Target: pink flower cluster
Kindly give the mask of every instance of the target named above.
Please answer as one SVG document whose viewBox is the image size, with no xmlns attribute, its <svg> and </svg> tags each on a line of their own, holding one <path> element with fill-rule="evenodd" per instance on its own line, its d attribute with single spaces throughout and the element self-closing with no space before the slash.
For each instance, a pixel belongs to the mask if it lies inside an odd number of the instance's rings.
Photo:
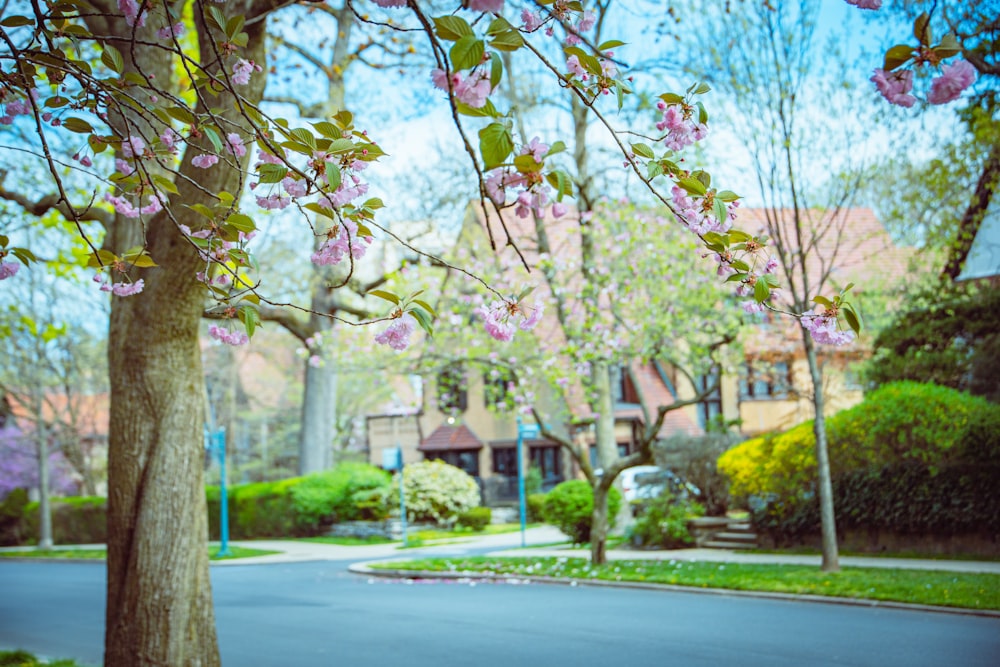
<svg viewBox="0 0 1000 667">
<path fill-rule="evenodd" d="M 503 12 L 504 0 L 469 0 L 468 7 L 471 11 L 482 12 L 489 12 L 498 13 Z"/>
<path fill-rule="evenodd" d="M 487 306 L 483 305 L 476 309 L 476 313 L 483 319 L 486 332 L 496 340 L 504 342 L 510 341 L 518 328 L 524 331 L 530 331 L 537 325 L 543 315 L 543 307 L 538 305 L 530 309 L 530 314 L 526 314 L 526 307 L 520 303 L 501 299 L 493 302 Z"/>
<path fill-rule="evenodd" d="M 945 65 L 941 67 L 942 75 L 932 80 L 930 92 L 927 99 L 930 104 L 942 104 L 950 102 L 958 98 L 963 91 L 974 83 L 977 77 L 976 68 L 966 60 L 959 60 L 950 65 Z"/>
<path fill-rule="evenodd" d="M 875 84 L 878 90 L 886 100 L 893 104 L 908 108 L 913 106 L 916 101 L 915 97 L 908 93 L 912 90 L 913 78 L 913 70 L 899 70 L 887 72 L 880 68 L 876 68 L 870 80 Z"/>
<path fill-rule="evenodd" d="M 406 7 L 406 0 L 374 0 L 375 4 L 380 7 L 385 8 L 391 8 Z"/>
<path fill-rule="evenodd" d="M 157 30 L 156 34 L 159 39 L 164 40 L 168 40 L 174 37 L 179 37 L 183 35 L 185 30 L 184 24 L 179 21 L 171 25 L 168 25 Z"/>
<path fill-rule="evenodd" d="M 248 335 L 242 331 L 231 331 L 227 328 L 216 325 L 209 325 L 208 332 L 211 337 L 226 344 L 234 346 L 246 345 L 249 341 Z"/>
<path fill-rule="evenodd" d="M 345 219 L 329 232 L 327 239 L 318 250 L 311 255 L 311 261 L 319 266 L 339 264 L 348 254 L 354 259 L 361 259 L 372 242 L 372 236 L 359 236 L 357 223 L 349 219 Z"/>
<path fill-rule="evenodd" d="M 127 198 L 107 193 L 104 199 L 113 205 L 117 213 L 127 218 L 134 219 L 138 218 L 142 215 L 152 215 L 162 210 L 161 194 L 156 193 L 149 196 L 149 203 L 145 206 L 138 208 Z"/>
<path fill-rule="evenodd" d="M 656 107 L 663 112 L 662 119 L 655 125 L 659 131 L 668 131 L 664 141 L 665 146 L 673 151 L 680 151 L 705 137 L 707 133 L 707 126 L 694 120 L 692 108 L 676 104 L 667 104 L 661 100 Z"/>
<path fill-rule="evenodd" d="M 4 113 L 0 118 L 0 125 L 9 125 L 13 123 L 16 116 L 23 115 L 30 115 L 33 109 L 27 99 L 17 99 L 5 103 Z M 39 93 L 37 89 L 31 89 L 31 97 L 37 101 L 39 98 Z M 3 101 L 5 91 L 0 88 L 0 101 Z M 43 118 L 47 123 L 50 118 Z"/>
<path fill-rule="evenodd" d="M 473 108 L 482 108 L 486 103 L 487 99 L 492 91 L 488 73 L 481 70 L 474 70 L 464 77 L 458 72 L 452 72 L 450 78 L 444 70 L 437 68 L 431 71 L 431 77 L 434 84 L 439 89 L 452 92 L 459 101 Z"/>
<path fill-rule="evenodd" d="M 686 190 L 675 184 L 671 191 L 672 200 L 683 223 L 692 231 L 701 236 L 708 232 L 724 233 L 731 229 L 739 204 L 737 200 L 727 204 L 727 219 L 719 222 L 714 215 L 712 207 L 707 209 L 703 204 L 704 200 L 695 200 L 690 197 Z"/>
<path fill-rule="evenodd" d="M 0 261 L 0 280 L 4 280 L 13 276 L 16 275 L 20 268 L 20 262 Z"/>
<path fill-rule="evenodd" d="M 589 31 L 596 23 L 596 14 L 591 11 L 584 11 L 580 16 L 577 24 L 573 27 L 573 31 L 568 34 L 565 41 L 566 46 L 573 46 L 578 45 L 582 41 L 579 36 Z"/>
<path fill-rule="evenodd" d="M 818 313 L 811 310 L 802 314 L 801 318 L 802 326 L 808 330 L 815 341 L 820 344 L 827 344 L 839 346 L 848 344 L 855 338 L 852 330 L 838 330 L 837 325 L 837 317 L 826 313 Z"/>
<path fill-rule="evenodd" d="M 411 315 L 407 313 L 403 313 L 389 324 L 387 328 L 375 336 L 375 342 L 378 344 L 387 345 L 393 349 L 400 351 L 405 350 L 408 346 L 410 342 L 410 337 L 417 325 L 415 318 Z"/>
<path fill-rule="evenodd" d="M 93 277 L 93 281 L 101 283 L 100 290 L 104 292 L 110 292 L 117 296 L 124 297 L 131 296 L 142 292 L 144 288 L 144 280 L 140 279 L 134 282 L 109 282 L 100 272 Z"/>
<path fill-rule="evenodd" d="M 138 0 L 118 0 L 117 3 L 119 9 L 122 13 L 128 26 L 133 27 L 143 27 L 145 24 L 147 12 L 144 7 L 141 12 Z"/>
<path fill-rule="evenodd" d="M 262 67 L 253 61 L 239 58 L 233 68 L 232 80 L 234 84 L 241 85 L 248 85 L 253 72 L 262 72 Z"/>
</svg>

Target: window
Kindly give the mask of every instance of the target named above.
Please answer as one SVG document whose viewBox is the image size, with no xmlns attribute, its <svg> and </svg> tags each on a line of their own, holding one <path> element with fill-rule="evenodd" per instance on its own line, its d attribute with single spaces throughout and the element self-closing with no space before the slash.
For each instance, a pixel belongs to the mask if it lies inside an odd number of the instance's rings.
<svg viewBox="0 0 1000 667">
<path fill-rule="evenodd" d="M 790 390 L 790 374 L 788 362 L 757 362 L 747 362 L 741 370 L 739 381 L 740 400 L 755 400 L 771 398 L 786 398 Z"/>
<path fill-rule="evenodd" d="M 719 384 L 720 376 L 719 368 L 715 366 L 706 374 L 698 376 L 695 383 L 695 390 L 700 394 L 710 387 L 715 387 L 698 405 L 698 421 L 702 429 L 708 430 L 711 424 L 718 422 L 722 417 L 722 408 L 721 393 Z"/>
<path fill-rule="evenodd" d="M 450 465 L 457 467 L 461 469 L 471 476 L 475 477 L 479 477 L 480 472 L 479 465 L 479 454 L 478 450 L 454 450 L 456 451 L 434 452 L 429 453 L 425 456 L 427 460 L 440 460 Z"/>
<path fill-rule="evenodd" d="M 550 480 L 561 479 L 561 459 L 558 446 L 543 446 L 539 447 L 530 447 L 530 457 L 531 465 L 537 467 L 540 471 L 544 480 L 548 481 Z"/>
<path fill-rule="evenodd" d="M 467 410 L 467 393 L 464 369 L 459 363 L 448 367 L 439 374 L 437 380 L 437 392 L 438 406 L 441 412 L 448 413 L 459 413 Z"/>
<path fill-rule="evenodd" d="M 512 409 L 514 404 L 513 395 L 513 376 L 510 370 L 494 367 L 484 373 L 483 379 L 484 385 L 484 403 L 487 408 L 503 411 Z"/>
<path fill-rule="evenodd" d="M 621 365 L 616 365 L 611 368 L 611 378 L 610 382 L 611 386 L 612 399 L 614 403 L 638 403 L 637 393 L 632 385 L 631 380 L 626 368 Z"/>
<path fill-rule="evenodd" d="M 506 448 L 496 448 L 492 450 L 492 469 L 495 474 L 503 475 L 512 477 L 517 475 L 517 456 L 516 449 L 511 446 Z"/>
</svg>

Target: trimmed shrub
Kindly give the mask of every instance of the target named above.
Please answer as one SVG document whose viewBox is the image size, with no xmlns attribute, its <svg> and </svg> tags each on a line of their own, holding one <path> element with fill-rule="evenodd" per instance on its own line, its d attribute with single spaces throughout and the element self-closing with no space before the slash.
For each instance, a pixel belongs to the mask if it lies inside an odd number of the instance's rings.
<svg viewBox="0 0 1000 667">
<path fill-rule="evenodd" d="M 475 480 L 461 469 L 438 460 L 409 464 L 404 468 L 403 483 L 405 494 L 407 517 L 410 521 L 430 521 L 439 524 L 450 524 L 463 512 L 480 505 L 480 490 Z M 394 505 L 398 504 L 398 484 L 393 484 Z"/>
<path fill-rule="evenodd" d="M 849 471 L 912 462 L 932 471 L 954 463 L 991 460 L 1000 453 L 1000 408 L 979 397 L 936 385 L 911 382 L 900 382 L 885 385 L 867 396 L 862 403 L 831 416 L 826 422 L 832 475 L 837 476 Z M 749 440 L 724 453 L 718 460 L 719 469 L 730 478 L 732 496 L 747 498 L 777 496 L 787 501 L 810 490 L 815 482 L 815 443 L 811 420 L 781 434 L 771 434 Z"/>
<path fill-rule="evenodd" d="M 29 503 L 27 490 L 23 488 L 18 488 L 11 491 L 0 503 L 0 546 L 20 545 L 28 536 L 24 534 L 24 521 L 27 507 Z"/>
<path fill-rule="evenodd" d="M 534 493 L 526 495 L 525 502 L 526 521 L 531 522 L 540 522 L 544 521 L 544 505 L 547 494 L 543 493 Z"/>
<path fill-rule="evenodd" d="M 389 511 L 386 502 L 392 477 L 386 472 L 367 463 L 345 462 L 332 469 L 300 478 L 299 483 L 290 488 L 294 502 L 297 524 L 305 530 L 318 530 L 322 523 L 358 520 L 383 520 Z"/>
<path fill-rule="evenodd" d="M 546 495 L 543 507 L 543 516 L 545 521 L 555 526 L 578 544 L 589 542 L 591 534 L 591 524 L 594 505 L 593 490 L 588 482 L 583 480 L 569 480 L 559 484 Z M 621 505 L 622 496 L 616 487 L 611 487 L 608 497 L 609 528 L 613 525 Z"/>
<path fill-rule="evenodd" d="M 52 537 L 55 544 L 88 544 L 107 543 L 107 520 L 106 499 L 102 497 L 69 497 L 51 499 L 52 523 Z M 39 535 L 40 518 L 38 501 L 26 504 L 20 532 L 22 543 L 36 543 Z"/>
<path fill-rule="evenodd" d="M 694 543 L 694 539 L 688 528 L 688 520 L 693 517 L 704 515 L 704 507 L 694 502 L 680 503 L 669 494 L 662 494 L 644 505 L 634 524 L 629 528 L 628 537 L 638 546 L 653 547 L 669 549 L 683 548 Z"/>
<path fill-rule="evenodd" d="M 290 489 L 300 482 L 301 478 L 292 478 L 286 480 L 255 483 L 230 487 L 228 493 L 230 500 L 230 537 L 237 539 L 264 537 L 302 536 L 309 534 L 308 526 L 304 526 L 297 520 L 294 500 Z"/>
<path fill-rule="evenodd" d="M 474 507 L 464 512 L 458 516 L 457 523 L 458 526 L 470 529 L 477 532 L 484 530 L 486 526 L 490 524 L 492 517 L 491 509 L 486 507 Z"/>
</svg>

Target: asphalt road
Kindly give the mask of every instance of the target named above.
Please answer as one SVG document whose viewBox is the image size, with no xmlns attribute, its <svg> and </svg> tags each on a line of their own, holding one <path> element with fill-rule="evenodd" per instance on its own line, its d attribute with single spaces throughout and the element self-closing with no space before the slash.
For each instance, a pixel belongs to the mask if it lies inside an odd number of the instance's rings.
<svg viewBox="0 0 1000 667">
<path fill-rule="evenodd" d="M 995 667 L 1000 665 L 1000 619 L 885 609 L 669 592 L 529 584 L 406 583 L 371 580 L 346 573 L 346 563 L 322 562 L 212 568 L 221 654 L 226 667 L 329 666 L 484 667 L 693 666 L 786 667 L 857 666 L 888 667 Z M 102 656 L 104 571 L 101 564 L 0 562 L 0 648 L 22 647 L 46 656 L 69 657 L 97 666 Z"/>
</svg>

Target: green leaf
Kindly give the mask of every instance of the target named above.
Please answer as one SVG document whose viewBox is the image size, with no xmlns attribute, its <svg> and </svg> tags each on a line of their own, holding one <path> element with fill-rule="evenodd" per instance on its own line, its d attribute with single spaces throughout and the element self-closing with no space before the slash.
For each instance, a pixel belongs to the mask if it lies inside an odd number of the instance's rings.
<svg viewBox="0 0 1000 667">
<path fill-rule="evenodd" d="M 707 189 L 706 185 L 696 178 L 687 177 L 678 180 L 677 184 L 686 191 L 691 194 L 703 196 L 707 193 Z"/>
<path fill-rule="evenodd" d="M 335 192 L 340 187 L 342 180 L 342 175 L 338 164 L 331 162 L 326 162 L 326 175 L 329 186 L 330 192 Z"/>
<path fill-rule="evenodd" d="M 215 129 L 211 127 L 204 127 L 204 133 L 212 144 L 216 154 L 221 154 L 223 151 L 223 145 L 221 139 Z"/>
<path fill-rule="evenodd" d="M 597 48 L 598 51 L 603 52 L 625 45 L 627 43 L 619 40 L 609 40 L 600 44 Z"/>
<path fill-rule="evenodd" d="M 693 94 L 704 94 L 710 91 L 711 89 L 707 83 L 702 82 L 697 85 L 693 91 Z"/>
<path fill-rule="evenodd" d="M 511 30 L 500 34 L 493 38 L 490 43 L 491 47 L 501 51 L 515 51 L 524 46 L 524 41 L 519 31 Z"/>
<path fill-rule="evenodd" d="M 383 201 L 379 198 L 371 198 L 366 200 L 362 206 L 362 208 L 373 210 L 377 210 L 385 207 Z"/>
<path fill-rule="evenodd" d="M 244 324 L 248 337 L 252 337 L 256 328 L 261 322 L 259 313 L 255 307 L 249 304 L 243 304 L 238 308 L 237 317 Z"/>
<path fill-rule="evenodd" d="M 942 59 L 949 58 L 960 53 L 961 48 L 953 33 L 948 33 L 943 37 L 941 41 L 933 50 L 936 55 Z"/>
<path fill-rule="evenodd" d="M 514 165 L 518 172 L 525 174 L 534 173 L 540 171 L 544 165 L 535 161 L 533 155 L 529 154 L 519 155 L 514 158 Z"/>
<path fill-rule="evenodd" d="M 124 68 L 124 61 L 118 49 L 109 44 L 104 44 L 104 48 L 101 57 L 102 62 L 110 69 L 116 73 L 121 74 Z"/>
<path fill-rule="evenodd" d="M 458 70 L 470 69 L 478 65 L 482 62 L 485 51 L 485 46 L 482 40 L 477 39 L 475 35 L 469 35 L 459 38 L 451 48 L 449 56 L 452 63 L 453 69 Z"/>
<path fill-rule="evenodd" d="M 487 99 L 483 107 L 479 108 L 472 107 L 460 101 L 456 100 L 456 108 L 459 113 L 466 116 L 475 117 L 489 117 L 496 118 L 502 116 L 493 104 L 491 100 Z"/>
<path fill-rule="evenodd" d="M 684 102 L 684 97 L 678 94 L 672 93 L 664 93 L 658 97 L 668 105 L 675 104 L 680 104 Z"/>
<path fill-rule="evenodd" d="M 914 35 L 922 46 L 930 46 L 931 40 L 930 17 L 925 11 L 915 19 L 914 26 Z"/>
<path fill-rule="evenodd" d="M 152 174 L 151 177 L 153 183 L 159 190 L 173 194 L 179 194 L 179 193 L 173 181 L 159 174 Z"/>
<path fill-rule="evenodd" d="M 325 137 L 332 139 L 343 139 L 343 134 L 342 130 L 332 123 L 325 121 L 312 124 L 315 130 Z"/>
<path fill-rule="evenodd" d="M 724 202 L 716 198 L 713 202 L 713 213 L 717 220 L 721 224 L 725 224 L 728 217 L 728 211 Z"/>
<path fill-rule="evenodd" d="M 17 15 L 18 16 L 10 16 L 0 21 L 0 23 L 3 27 L 12 28 L 30 25 L 34 25 L 35 21 L 29 17 Z"/>
<path fill-rule="evenodd" d="M 811 300 L 815 303 L 822 305 L 826 307 L 832 307 L 833 305 L 831 300 L 825 297 L 821 296 L 816 296 Z"/>
<path fill-rule="evenodd" d="M 88 137 L 88 144 L 93 152 L 97 155 L 107 149 L 108 144 L 100 137 L 94 134 L 93 134 Z"/>
<path fill-rule="evenodd" d="M 727 203 L 730 203 L 739 199 L 739 195 L 731 191 L 725 190 L 717 193 L 716 198 L 721 200 Z"/>
<path fill-rule="evenodd" d="M 191 125 L 195 124 L 196 120 L 195 116 L 191 112 L 190 110 L 184 107 L 170 107 L 165 110 L 173 118 L 185 124 Z"/>
<path fill-rule="evenodd" d="M 120 259 L 114 253 L 100 248 L 96 253 L 90 253 L 87 266 L 92 268 L 111 265 Z"/>
<path fill-rule="evenodd" d="M 465 36 L 473 35 L 473 31 L 469 23 L 460 17 L 454 16 L 442 16 L 433 19 L 435 26 L 435 32 L 439 38 L 449 41 L 456 41 Z"/>
<path fill-rule="evenodd" d="M 430 316 L 420 308 L 413 308 L 408 311 L 417 321 L 420 326 L 429 336 L 433 336 L 433 325 Z"/>
<path fill-rule="evenodd" d="M 514 145 L 509 129 L 503 124 L 494 122 L 481 129 L 478 134 L 480 138 L 480 152 L 484 161 L 484 167 L 487 171 L 501 165 L 513 151 Z"/>
<path fill-rule="evenodd" d="M 490 36 L 496 35 L 514 29 L 512 25 L 503 17 L 498 17 L 493 19 L 486 31 L 486 34 Z"/>
<path fill-rule="evenodd" d="M 18 247 L 11 249 L 11 253 L 19 259 L 23 264 L 27 265 L 38 260 L 30 249 Z"/>
<path fill-rule="evenodd" d="M 851 306 L 847 305 L 842 308 L 841 310 L 848 325 L 857 335 L 860 335 L 862 327 L 862 323 L 859 315 Z"/>
<path fill-rule="evenodd" d="M 728 232 L 729 239 L 733 243 L 742 243 L 748 241 L 753 237 L 749 233 L 739 230 L 733 229 Z"/>
<path fill-rule="evenodd" d="M 88 121 L 75 117 L 68 117 L 63 120 L 63 126 L 71 132 L 80 133 L 91 133 L 95 130 Z"/>
<path fill-rule="evenodd" d="M 236 15 L 228 20 L 225 24 L 225 33 L 230 40 L 231 41 L 242 31 L 245 23 L 243 15 Z"/>
<path fill-rule="evenodd" d="M 913 57 L 915 49 L 907 45 L 897 45 L 890 48 L 885 55 L 883 67 L 884 71 L 888 72 L 896 69 L 906 63 Z"/>
<path fill-rule="evenodd" d="M 296 128 L 291 131 L 291 135 L 300 142 L 304 144 L 314 151 L 317 147 L 314 135 L 307 128 Z"/>
<path fill-rule="evenodd" d="M 770 287 L 766 281 L 758 279 L 754 286 L 754 298 L 759 303 L 766 301 L 770 294 Z"/>
<path fill-rule="evenodd" d="M 490 80 L 491 88 L 496 88 L 502 80 L 503 70 L 503 65 L 501 56 L 495 52 L 490 54 L 491 64 L 491 75 Z"/>
<path fill-rule="evenodd" d="M 548 157 L 566 151 L 566 144 L 561 140 L 553 143 L 550 147 L 545 156 Z"/>
<path fill-rule="evenodd" d="M 253 220 L 249 216 L 239 213 L 233 213 L 228 218 L 226 222 L 241 232 L 248 233 L 256 230 L 256 226 Z"/>
<path fill-rule="evenodd" d="M 213 211 L 207 207 L 201 204 L 195 204 L 193 205 L 188 205 L 187 207 L 192 210 L 196 212 L 210 220 L 215 220 L 215 215 Z"/>
<path fill-rule="evenodd" d="M 631 149 L 634 154 L 645 159 L 655 159 L 655 155 L 651 147 L 644 143 L 631 143 Z"/>
<path fill-rule="evenodd" d="M 214 6 L 209 6 L 206 11 L 207 15 L 206 19 L 221 31 L 225 32 L 225 27 L 227 20 L 225 16 L 221 10 Z"/>
<path fill-rule="evenodd" d="M 389 292 L 381 290 L 375 289 L 367 292 L 368 295 L 375 296 L 382 299 L 390 302 L 397 306 L 400 302 L 399 297 Z"/>
<path fill-rule="evenodd" d="M 432 317 L 436 317 L 436 312 L 428 303 L 423 300 L 417 299 L 413 299 L 412 302 L 427 311 Z"/>
<path fill-rule="evenodd" d="M 336 221 L 335 214 L 331 210 L 320 205 L 314 202 L 311 202 L 304 205 L 304 208 L 332 220 Z"/>
<path fill-rule="evenodd" d="M 274 183 L 280 183 L 288 174 L 288 169 L 283 165 L 265 163 L 258 166 L 257 171 L 259 178 L 259 182 L 263 184 Z"/>
<path fill-rule="evenodd" d="M 556 189 L 558 199 L 560 200 L 564 196 L 572 196 L 572 181 L 564 170 L 554 170 L 546 174 L 546 179 L 552 187 Z"/>
</svg>

